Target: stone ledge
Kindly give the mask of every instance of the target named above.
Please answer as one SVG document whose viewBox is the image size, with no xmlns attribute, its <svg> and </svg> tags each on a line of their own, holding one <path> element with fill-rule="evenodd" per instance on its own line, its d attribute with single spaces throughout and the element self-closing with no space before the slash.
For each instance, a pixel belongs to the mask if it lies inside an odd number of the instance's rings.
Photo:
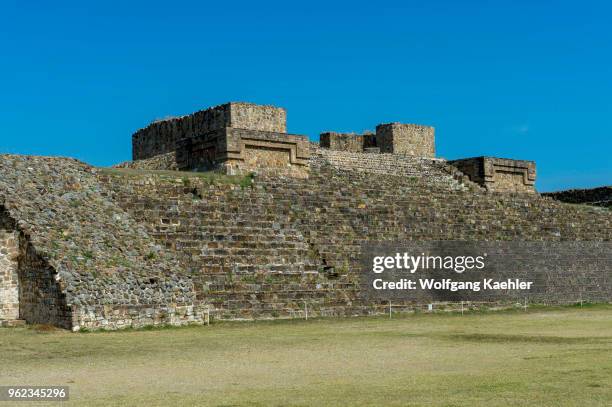
<svg viewBox="0 0 612 407">
<path fill-rule="evenodd" d="M 179 141 L 176 155 L 177 165 L 180 170 L 205 170 L 222 169 L 230 174 L 254 172 L 278 173 L 280 175 L 289 175 L 301 177 L 307 176 L 310 153 L 310 144 L 306 136 L 264 131 L 239 129 L 235 128 L 226 128 L 221 130 L 208 133 L 200 137 L 186 138 Z"/>
<path fill-rule="evenodd" d="M 532 161 L 481 156 L 475 157 L 448 161 L 449 164 L 455 167 L 470 178 L 470 180 L 494 192 L 506 192 L 535 193 L 536 169 L 536 164 Z"/>
</svg>

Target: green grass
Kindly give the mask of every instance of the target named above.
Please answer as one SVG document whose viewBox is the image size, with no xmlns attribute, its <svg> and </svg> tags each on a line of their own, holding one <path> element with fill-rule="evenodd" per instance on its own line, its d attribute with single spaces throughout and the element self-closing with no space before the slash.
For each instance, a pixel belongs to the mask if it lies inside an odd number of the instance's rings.
<svg viewBox="0 0 612 407">
<path fill-rule="evenodd" d="M 97 169 L 100 173 L 108 175 L 138 177 L 152 175 L 162 178 L 182 181 L 185 186 L 189 186 L 189 179 L 199 179 L 211 184 L 234 184 L 246 187 L 251 185 L 253 178 L 253 174 L 243 175 L 227 175 L 216 171 L 196 172 L 175 171 L 167 170 L 148 170 L 125 168 L 115 168 L 101 167 Z"/>
<path fill-rule="evenodd" d="M 132 406 L 182 405 L 248 406 L 612 406 L 612 305 L 583 306 L 493 313 L 414 315 L 391 319 L 379 318 L 327 319 L 214 324 L 209 327 L 195 327 L 109 332 L 75 333 L 31 327 L 0 329 L 0 384 L 70 385 L 71 400 L 67 405 Z"/>
</svg>

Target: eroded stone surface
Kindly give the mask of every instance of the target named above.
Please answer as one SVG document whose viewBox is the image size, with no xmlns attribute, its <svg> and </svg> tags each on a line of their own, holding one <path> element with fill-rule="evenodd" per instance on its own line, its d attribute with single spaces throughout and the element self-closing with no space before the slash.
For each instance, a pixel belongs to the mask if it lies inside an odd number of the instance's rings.
<svg viewBox="0 0 612 407">
<path fill-rule="evenodd" d="M 117 328 L 161 324 L 203 323 L 209 316 L 220 319 L 287 318 L 303 316 L 306 303 L 311 316 L 360 315 L 386 312 L 386 305 L 366 300 L 360 291 L 358 261 L 362 242 L 393 240 L 545 240 L 612 241 L 612 216 L 610 210 L 564 204 L 532 192 L 536 166 L 518 160 L 482 159 L 482 183 L 467 166 L 461 170 L 447 161 L 413 154 L 384 153 L 373 135 L 362 137 L 363 151 L 319 148 L 304 137 L 276 131 L 227 127 L 227 121 L 253 127 L 245 119 L 212 114 L 200 123 L 176 120 L 158 126 L 169 126 L 169 134 L 184 134 L 200 126 L 219 127 L 203 137 L 184 138 L 175 150 L 122 166 L 130 169 L 99 170 L 73 159 L 6 155 L 0 155 L 0 279 L 3 295 L 2 322 L 17 315 L 28 322 L 47 323 L 71 329 Z M 548 303 L 568 302 L 568 293 L 576 292 L 581 300 L 608 301 L 612 298 L 609 275 L 602 273 L 585 284 L 578 278 L 567 279 L 562 293 L 550 293 L 532 300 Z M 208 164 L 227 173 L 256 172 L 255 177 L 235 177 L 170 171 L 176 168 L 206 169 Z M 503 190 L 530 194 L 493 193 L 492 183 Z M 418 304 L 396 304 L 407 309 Z M 434 150 L 425 145 L 424 154 Z M 261 120 L 274 120 L 262 114 Z"/>
<path fill-rule="evenodd" d="M 457 168 L 475 182 L 491 191 L 498 192 L 525 193 L 535 193 L 536 168 L 535 161 L 517 160 L 489 157 L 473 157 L 472 158 L 453 160 L 448 163 Z"/>
<path fill-rule="evenodd" d="M 94 168 L 72 159 L 10 155 L 0 155 L 0 205 L 20 233 L 20 263 L 21 315 L 28 321 L 50 323 L 65 327 L 98 326 L 117 327 L 117 322 L 105 317 L 86 322 L 84 317 L 94 311 L 98 316 L 105 307 L 129 309 L 133 318 L 129 323 L 137 326 L 143 309 L 158 306 L 194 306 L 195 293 L 190 276 L 180 268 L 174 255 L 164 250 L 147 232 L 145 227 L 137 222 L 124 210 L 108 198 L 109 192 L 98 182 Z"/>
<path fill-rule="evenodd" d="M 19 319 L 19 284 L 17 270 L 18 265 L 17 260 L 19 253 L 18 243 L 19 241 L 17 232 L 11 229 L 7 230 L 0 226 L 0 320 L 14 320 Z"/>
</svg>

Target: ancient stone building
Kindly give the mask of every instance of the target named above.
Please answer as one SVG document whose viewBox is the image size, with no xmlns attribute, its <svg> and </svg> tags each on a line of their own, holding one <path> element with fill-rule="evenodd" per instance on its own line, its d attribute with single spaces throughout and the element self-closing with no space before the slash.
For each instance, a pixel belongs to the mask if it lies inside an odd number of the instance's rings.
<svg viewBox="0 0 612 407">
<path fill-rule="evenodd" d="M 112 168 L 96 168 L 73 159 L 0 154 L 0 324 L 45 323 L 71 329 L 113 329 L 165 324 L 179 325 L 213 320 L 303 317 L 306 305 L 310 316 L 374 315 L 387 311 L 387 305 L 364 297 L 358 270 L 362 245 L 382 241 L 492 241 L 595 242 L 605 249 L 612 239 L 612 212 L 605 208 L 564 203 L 534 192 L 535 168 L 533 162 L 482 158 L 449 162 L 434 156 L 433 129 L 394 124 L 378 126 L 376 134 L 349 135 L 327 134 L 318 146 L 302 136 L 287 135 L 284 109 L 232 103 L 168 121 L 154 123 L 133 135 L 135 161 Z M 612 270 L 600 261 L 579 270 L 552 270 L 539 281 L 546 288 L 531 295 L 528 301 L 547 304 L 581 300 L 597 302 L 612 300 Z M 484 299 L 486 304 L 502 305 L 525 301 L 512 294 Z M 406 310 L 424 305 L 415 299 L 400 305 Z"/>
<path fill-rule="evenodd" d="M 420 157 L 435 157 L 434 132 L 434 127 L 410 124 L 392 123 L 381 124 L 376 127 L 376 141 L 381 153 L 387 153 L 402 154 Z"/>
<path fill-rule="evenodd" d="M 291 135 L 286 133 L 286 113 L 284 109 L 270 106 L 263 106 L 246 103 L 228 103 L 181 117 L 155 122 L 135 133 L 132 137 L 134 160 L 148 159 L 165 154 L 174 154 L 177 170 L 221 170 L 230 174 L 241 174 L 258 171 L 270 172 L 305 177 L 309 153 L 309 144 L 307 136 Z"/>
<path fill-rule="evenodd" d="M 326 132 L 320 134 L 320 147 L 338 151 L 361 152 L 371 152 L 398 154 L 430 158 L 435 157 L 434 127 L 411 124 L 393 123 L 387 124 L 380 124 L 376 126 L 376 133 L 368 133 L 360 134 L 348 133 Z"/>
</svg>

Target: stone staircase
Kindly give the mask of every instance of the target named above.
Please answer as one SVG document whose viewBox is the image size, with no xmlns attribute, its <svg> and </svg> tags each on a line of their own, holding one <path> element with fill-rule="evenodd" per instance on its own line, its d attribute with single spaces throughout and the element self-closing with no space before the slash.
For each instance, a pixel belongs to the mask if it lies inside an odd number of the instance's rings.
<svg viewBox="0 0 612 407">
<path fill-rule="evenodd" d="M 146 225 L 149 234 L 170 251 L 177 254 L 183 267 L 192 277 L 198 298 L 211 305 L 214 318 L 224 319 L 302 317 L 307 303 L 310 315 L 354 315 L 371 313 L 378 306 L 362 299 L 358 270 L 362 244 L 372 241 L 451 240 L 584 239 L 591 236 L 605 236 L 610 222 L 594 221 L 594 211 L 581 210 L 533 195 L 494 194 L 462 184 L 443 168 L 428 163 L 429 175 L 408 176 L 417 160 L 393 158 L 405 164 L 403 174 L 372 174 L 367 168 L 382 171 L 384 154 L 374 158 L 370 167 L 360 170 L 338 168 L 338 156 L 354 160 L 351 154 L 323 154 L 314 156 L 309 179 L 260 175 L 248 186 L 231 185 L 197 179 L 199 175 L 179 174 L 173 178 L 144 174 L 133 179 L 117 176 L 112 182 L 113 199 L 140 223 Z M 352 162 L 357 166 L 364 165 L 364 153 Z M 563 221 L 568 218 L 575 219 L 575 225 Z"/>
<path fill-rule="evenodd" d="M 328 164 L 339 171 L 353 171 L 390 176 L 406 177 L 423 180 L 428 183 L 448 188 L 452 190 L 466 190 L 470 188 L 481 188 L 476 184 L 471 182 L 468 177 L 442 159 L 423 158 L 394 154 L 384 154 L 338 151 L 315 147 L 312 152 L 311 159 L 311 167 L 319 168 Z"/>
<path fill-rule="evenodd" d="M 213 307 L 216 318 L 259 318 L 285 316 L 303 312 L 303 299 L 308 298 L 309 302 L 324 301 L 325 291 L 317 291 L 325 282 L 321 280 L 319 258 L 312 253 L 304 236 L 290 224 L 289 219 L 282 210 L 274 211 L 284 202 L 274 199 L 264 191 L 249 188 L 244 190 L 238 188 L 226 194 L 223 199 L 209 195 L 199 196 L 197 188 L 187 187 L 171 183 L 164 183 L 156 186 L 156 194 L 148 194 L 143 189 L 136 200 L 123 203 L 136 220 L 148 226 L 148 233 L 169 250 L 176 252 L 183 267 L 190 272 L 200 299 L 209 302 Z M 115 196 L 121 201 L 128 196 Z"/>
</svg>

